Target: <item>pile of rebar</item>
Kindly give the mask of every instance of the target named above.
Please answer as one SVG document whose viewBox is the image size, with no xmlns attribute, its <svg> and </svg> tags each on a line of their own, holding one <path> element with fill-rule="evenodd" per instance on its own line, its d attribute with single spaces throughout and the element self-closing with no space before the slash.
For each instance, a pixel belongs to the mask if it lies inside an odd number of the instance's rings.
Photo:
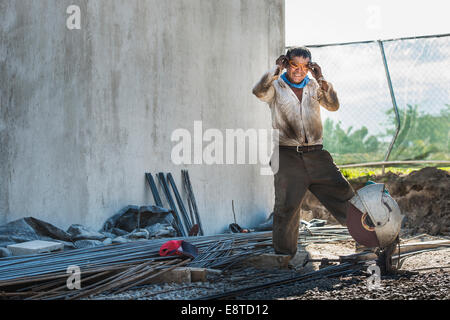
<svg viewBox="0 0 450 320">
<path fill-rule="evenodd" d="M 142 240 L 128 243 L 54 253 L 50 253 L 28 256 L 11 257 L 0 259 L 0 297 L 39 299 L 66 299 L 79 298 L 108 291 L 121 291 L 143 283 L 147 280 L 180 265 L 195 267 L 226 269 L 247 258 L 271 251 L 272 247 L 272 232 L 255 232 L 251 233 L 225 234 L 206 236 L 178 238 L 189 242 L 198 248 L 199 254 L 193 261 L 187 260 L 180 261 L 180 256 L 164 257 L 159 256 L 159 250 L 162 244 L 171 239 Z M 300 230 L 299 241 L 304 243 L 337 241 L 350 239 L 345 227 L 321 227 Z M 89 285 L 79 290 L 69 291 L 65 283 L 69 275 L 67 271 L 69 266 L 76 266 L 80 268 L 82 282 Z"/>
<path fill-rule="evenodd" d="M 336 265 L 332 265 L 316 271 L 289 277 L 283 279 L 272 281 L 259 285 L 247 287 L 222 293 L 197 298 L 196 300 L 209 300 L 228 299 L 262 290 L 276 286 L 284 285 L 295 282 L 298 283 L 306 282 L 315 280 L 353 274 L 359 272 L 364 269 L 366 262 L 361 261 L 357 263 L 352 263 L 348 262 Z"/>
<path fill-rule="evenodd" d="M 193 190 L 188 171 L 186 170 L 181 170 L 183 188 L 185 191 L 188 203 L 189 215 L 180 193 L 171 172 L 167 173 L 159 172 L 156 176 L 160 184 L 166 199 L 168 205 L 174 215 L 177 234 L 184 237 L 194 235 L 204 235 L 204 233 L 201 222 Z M 153 196 L 156 207 L 157 206 L 163 207 L 163 204 L 154 180 L 151 173 L 145 173 L 146 178 Z"/>
<path fill-rule="evenodd" d="M 315 280 L 359 273 L 363 271 L 370 265 L 374 263 L 377 257 L 375 253 L 368 251 L 340 257 L 341 263 L 327 266 L 318 270 L 307 273 L 267 282 L 266 283 L 247 287 L 222 293 L 197 298 L 197 300 L 206 300 L 229 299 L 274 287 L 284 285 L 295 282 L 296 284 L 309 282 Z M 398 246 L 402 255 L 398 255 L 398 250 L 394 253 L 393 260 L 406 259 L 413 255 L 436 250 L 445 249 L 450 247 L 450 240 L 446 239 L 432 241 L 412 242 Z M 400 263 L 399 268 L 402 267 Z"/>
<path fill-rule="evenodd" d="M 308 228 L 304 226 L 300 229 L 299 236 L 299 242 L 307 244 L 308 243 L 327 243 L 339 241 L 344 241 L 354 239 L 350 235 L 346 227 L 339 226 L 335 226 L 331 225 L 331 226 L 318 227 L 314 227 Z"/>
</svg>

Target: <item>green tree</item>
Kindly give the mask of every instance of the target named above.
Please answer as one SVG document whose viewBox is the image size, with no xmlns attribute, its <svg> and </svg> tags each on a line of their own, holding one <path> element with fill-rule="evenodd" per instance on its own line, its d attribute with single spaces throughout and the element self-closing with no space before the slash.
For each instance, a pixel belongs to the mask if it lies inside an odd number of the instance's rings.
<svg viewBox="0 0 450 320">
<path fill-rule="evenodd" d="M 450 104 L 446 104 L 444 108 L 437 114 L 424 113 L 419 111 L 419 106 L 408 104 L 406 108 L 399 110 L 401 129 L 394 145 L 389 160 L 450 160 Z M 387 113 L 389 120 L 385 132 L 376 136 L 369 134 L 367 127 L 363 126 L 355 131 L 351 125 L 348 129 L 343 128 L 340 121 L 336 123 L 328 117 L 324 123 L 324 147 L 333 154 L 336 162 L 342 164 L 384 160 L 390 139 L 394 136 L 396 128 L 396 121 L 394 112 L 391 108 Z"/>
<path fill-rule="evenodd" d="M 333 153 L 365 153 L 376 152 L 378 149 L 380 144 L 376 136 L 368 136 L 368 131 L 367 127 L 363 126 L 355 131 L 351 125 L 346 131 L 341 126 L 341 122 L 334 123 L 332 119 L 327 118 L 324 123 L 324 147 L 329 151 Z"/>
<path fill-rule="evenodd" d="M 419 105 L 412 106 L 408 104 L 406 109 L 399 110 L 401 122 L 401 129 L 392 150 L 390 160 L 411 160 L 434 159 L 449 159 L 450 116 L 450 105 L 446 104 L 439 114 L 427 114 L 423 112 L 419 112 Z M 391 121 L 390 126 L 386 131 L 385 137 L 393 136 L 395 132 L 395 119 L 392 109 L 387 112 Z"/>
</svg>

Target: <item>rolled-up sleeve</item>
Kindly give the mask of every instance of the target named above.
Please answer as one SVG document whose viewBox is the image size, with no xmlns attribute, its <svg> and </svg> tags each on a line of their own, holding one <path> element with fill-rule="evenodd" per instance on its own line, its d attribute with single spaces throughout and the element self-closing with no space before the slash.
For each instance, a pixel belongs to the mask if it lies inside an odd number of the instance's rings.
<svg viewBox="0 0 450 320">
<path fill-rule="evenodd" d="M 326 91 L 325 91 L 319 86 L 317 90 L 317 95 L 320 105 L 324 107 L 326 109 L 330 111 L 337 111 L 339 108 L 339 102 L 336 91 L 334 90 L 333 85 L 329 82 L 327 81 L 328 86 L 328 90 Z"/>
<path fill-rule="evenodd" d="M 273 86 L 273 81 L 279 77 L 280 72 L 279 68 L 276 66 L 264 74 L 260 80 L 253 88 L 252 93 L 259 99 L 264 102 L 270 103 L 274 99 L 275 93 L 275 89 Z"/>
</svg>

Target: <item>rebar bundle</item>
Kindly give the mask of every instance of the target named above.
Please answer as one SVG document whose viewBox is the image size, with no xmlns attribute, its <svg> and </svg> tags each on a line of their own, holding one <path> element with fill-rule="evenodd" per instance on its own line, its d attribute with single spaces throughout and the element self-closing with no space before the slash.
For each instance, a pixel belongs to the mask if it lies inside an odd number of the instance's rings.
<svg viewBox="0 0 450 320">
<path fill-rule="evenodd" d="M 239 262 L 250 257 L 271 251 L 272 239 L 272 232 L 254 232 L 252 233 L 224 234 L 220 235 L 148 240 L 84 249 L 78 249 L 64 252 L 12 257 L 0 259 L 0 296 L 15 297 L 34 299 L 46 299 L 79 298 L 112 290 L 121 291 L 143 283 L 151 277 L 170 270 L 180 265 L 195 267 L 226 269 Z M 300 230 L 299 241 L 307 243 L 337 241 L 350 239 L 345 227 L 319 227 Z M 188 241 L 199 249 L 199 255 L 193 260 L 184 260 L 180 262 L 180 256 L 162 257 L 158 254 L 162 244 L 173 239 Z M 88 287 L 73 291 L 66 290 L 66 281 L 68 277 L 67 270 L 69 266 L 78 266 L 81 271 L 83 283 L 87 283 Z"/>
</svg>

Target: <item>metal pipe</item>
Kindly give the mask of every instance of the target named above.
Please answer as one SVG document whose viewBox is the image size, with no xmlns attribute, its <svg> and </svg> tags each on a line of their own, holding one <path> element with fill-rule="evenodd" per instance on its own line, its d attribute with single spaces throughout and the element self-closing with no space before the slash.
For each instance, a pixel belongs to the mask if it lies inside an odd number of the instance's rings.
<svg viewBox="0 0 450 320">
<path fill-rule="evenodd" d="M 308 45 L 304 45 L 305 47 L 312 48 L 316 48 L 332 46 L 341 46 L 345 45 L 362 44 L 372 43 L 376 41 L 374 40 L 368 40 L 364 41 L 344 42 L 338 43 L 318 44 Z M 450 36 L 449 32 L 446 34 L 437 34 L 433 35 L 415 36 L 411 37 L 395 38 L 382 40 L 380 41 L 387 42 L 393 41 L 408 40 L 422 39 L 429 38 L 435 38 L 446 37 Z M 286 49 L 290 49 L 298 46 L 287 46 Z"/>
<path fill-rule="evenodd" d="M 185 170 L 181 170 L 182 178 L 182 182 L 183 188 L 187 197 L 188 207 L 191 221 L 194 226 L 196 223 L 196 219 L 195 219 L 193 206 L 189 190 L 187 184 L 186 177 L 184 171 Z M 199 232 L 200 235 L 203 233 Z M 197 225 L 198 223 L 198 218 L 197 220 Z"/>
<path fill-rule="evenodd" d="M 405 160 L 401 161 L 388 161 L 374 162 L 370 162 L 355 164 L 338 165 L 339 168 L 343 168 L 362 167 L 366 167 L 383 165 L 388 166 L 386 165 L 391 165 L 412 164 L 424 164 L 428 163 L 439 164 L 450 164 L 450 161 L 444 160 L 434 160 L 436 161 L 430 160 Z"/>
<path fill-rule="evenodd" d="M 175 214 L 176 222 L 177 225 L 180 230 L 182 236 L 185 237 L 188 235 L 185 231 L 181 222 L 180 216 L 179 215 L 172 197 L 171 196 L 164 173 L 160 172 L 157 176 L 161 185 L 162 185 L 164 193 L 168 202 L 170 207 Z"/>
<path fill-rule="evenodd" d="M 167 179 L 171 187 L 174 194 L 183 219 L 185 225 L 188 232 L 192 229 L 192 225 L 190 220 L 189 219 L 187 212 L 180 194 L 171 173 L 167 173 Z"/>
<path fill-rule="evenodd" d="M 204 235 L 204 232 L 200 218 L 196 201 L 189 175 L 188 170 L 184 170 L 184 175 L 186 183 L 187 188 L 189 192 L 189 196 L 192 203 L 193 208 L 196 219 L 199 226 L 199 233 L 200 235 Z"/>
<path fill-rule="evenodd" d="M 162 201 L 161 199 L 158 191 L 154 180 L 151 174 L 152 173 L 145 173 L 146 177 L 152 193 L 156 206 L 163 207 Z"/>
<path fill-rule="evenodd" d="M 381 40 L 377 40 L 378 44 L 380 48 L 382 58 L 385 71 L 392 102 L 397 122 L 397 125 L 395 134 L 390 144 L 384 160 L 384 162 L 388 160 L 394 144 L 398 136 L 400 129 L 401 125 L 399 113 L 397 105 L 390 75 L 386 59 L 383 43 Z M 384 174 L 384 170 L 385 168 L 383 164 L 382 169 L 382 174 Z"/>
</svg>

